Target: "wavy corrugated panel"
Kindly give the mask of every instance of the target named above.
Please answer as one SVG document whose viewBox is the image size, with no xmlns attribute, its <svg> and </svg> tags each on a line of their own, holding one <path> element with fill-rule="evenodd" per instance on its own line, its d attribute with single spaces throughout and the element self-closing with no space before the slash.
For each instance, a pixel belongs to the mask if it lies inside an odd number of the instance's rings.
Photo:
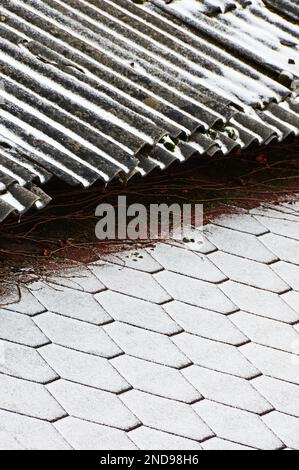
<svg viewBox="0 0 299 470">
<path fill-rule="evenodd" d="M 268 143 L 274 139 L 281 140 L 298 132 L 298 103 L 296 97 L 299 80 L 299 32 L 297 27 L 274 9 L 270 11 L 261 0 L 206 0 L 202 2 L 185 0 L 152 0 L 138 6 L 129 0 L 3 0 L 0 7 L 0 96 L 0 176 L 3 214 L 15 205 L 8 203 L 10 187 L 27 188 L 33 184 L 44 184 L 53 175 L 72 185 L 79 184 L 86 187 L 101 179 L 106 184 L 120 173 L 129 178 L 137 172 L 146 175 L 155 168 L 165 169 L 174 161 L 184 161 L 194 155 L 228 153 L 238 147 L 242 149 L 251 145 Z M 164 138 L 173 140 L 177 145 L 171 152 L 163 143 Z"/>
</svg>

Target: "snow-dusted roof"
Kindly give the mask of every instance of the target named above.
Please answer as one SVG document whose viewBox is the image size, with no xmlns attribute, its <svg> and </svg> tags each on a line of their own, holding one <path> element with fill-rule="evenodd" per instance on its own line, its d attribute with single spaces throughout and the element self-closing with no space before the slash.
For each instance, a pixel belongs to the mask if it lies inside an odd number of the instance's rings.
<svg viewBox="0 0 299 470">
<path fill-rule="evenodd" d="M 165 168 L 175 160 L 183 161 L 195 154 L 229 153 L 235 147 L 244 148 L 253 143 L 264 144 L 274 139 L 282 140 L 291 134 L 298 134 L 299 124 L 297 89 L 299 74 L 299 30 L 288 11 L 283 12 L 283 1 L 277 9 L 275 1 L 245 0 L 234 1 L 226 0 L 174 0 L 170 2 L 151 0 L 140 5 L 128 0 L 23 0 L 2 0 L 0 10 L 0 81 L 1 85 L 0 130 L 0 220 L 25 202 L 22 195 L 14 204 L 9 192 L 17 183 L 18 193 L 24 187 L 31 191 L 31 183 L 43 184 L 52 174 L 71 184 L 80 184 L 86 187 L 98 180 L 108 182 L 121 172 L 129 177 L 136 172 L 147 174 L 155 167 Z M 169 135 L 177 144 L 174 152 L 166 148 L 160 140 Z M 34 189 L 32 197 L 42 207 L 46 201 L 45 196 Z M 214 127 L 222 131 L 208 132 Z M 292 11 L 296 11 L 297 0 Z"/>
</svg>

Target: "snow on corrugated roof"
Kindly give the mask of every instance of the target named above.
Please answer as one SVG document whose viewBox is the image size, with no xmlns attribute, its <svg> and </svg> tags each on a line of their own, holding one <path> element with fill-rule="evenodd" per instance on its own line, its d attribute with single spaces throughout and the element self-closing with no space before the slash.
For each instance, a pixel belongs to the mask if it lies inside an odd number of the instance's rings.
<svg viewBox="0 0 299 470">
<path fill-rule="evenodd" d="M 9 212 L 7 205 L 18 210 L 18 204 L 11 205 L 10 188 L 15 186 L 29 190 L 33 184 L 42 184 L 54 175 L 71 184 L 79 184 L 86 187 L 99 180 L 107 183 L 120 172 L 128 177 L 138 171 L 145 176 L 155 167 L 164 169 L 174 161 L 183 161 L 195 154 L 229 153 L 235 147 L 244 148 L 253 143 L 264 144 L 276 139 L 282 140 L 291 134 L 298 134 L 299 30 L 274 3 L 257 0 L 174 0 L 170 2 L 151 0 L 140 5 L 128 0 L 2 0 L 0 10 L 0 81 L 1 85 L 0 126 L 0 206 L 5 206 L 1 213 Z M 177 142 L 175 151 L 168 150 L 160 140 L 166 137 Z M 211 133 L 210 128 L 223 130 Z"/>
</svg>

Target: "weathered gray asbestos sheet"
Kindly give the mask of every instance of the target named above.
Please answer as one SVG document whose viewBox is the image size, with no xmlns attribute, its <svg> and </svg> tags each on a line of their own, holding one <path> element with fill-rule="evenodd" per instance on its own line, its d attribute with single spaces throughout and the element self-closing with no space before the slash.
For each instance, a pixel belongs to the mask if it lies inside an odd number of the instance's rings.
<svg viewBox="0 0 299 470">
<path fill-rule="evenodd" d="M 107 184 L 120 173 L 128 178 L 137 172 L 146 175 L 155 168 L 166 169 L 173 161 L 184 161 L 194 155 L 222 153 L 227 154 L 237 147 L 267 144 L 275 139 L 280 141 L 299 132 L 299 30 L 297 22 L 298 2 L 283 2 L 252 0 L 174 0 L 170 2 L 151 0 L 140 5 L 130 0 L 2 0 L 0 8 L 0 221 L 13 211 L 23 213 L 32 206 L 43 207 L 48 199 L 37 187 L 55 176 L 69 184 L 87 187 L 100 180 Z M 174 151 L 166 150 L 162 138 L 170 138 L 177 143 Z"/>
<path fill-rule="evenodd" d="M 275 11 L 292 20 L 298 23 L 299 13 L 299 4 L 298 0 L 265 0 L 265 4 L 267 5 Z"/>
</svg>

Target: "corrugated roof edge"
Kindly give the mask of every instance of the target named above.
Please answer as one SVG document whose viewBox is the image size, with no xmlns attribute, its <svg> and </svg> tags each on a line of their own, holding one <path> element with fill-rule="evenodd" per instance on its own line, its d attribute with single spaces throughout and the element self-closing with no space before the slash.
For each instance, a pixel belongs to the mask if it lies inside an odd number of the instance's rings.
<svg viewBox="0 0 299 470">
<path fill-rule="evenodd" d="M 283 142 L 286 138 L 299 135 L 299 97 L 293 97 L 277 105 L 273 103 L 265 110 L 248 114 L 237 112 L 227 126 L 225 131 L 219 131 L 212 137 L 198 132 L 188 141 L 180 141 L 171 150 L 162 144 L 156 145 L 149 154 L 144 154 L 135 168 L 125 180 L 128 180 L 137 174 L 147 176 L 155 169 L 165 169 L 175 162 L 186 162 L 190 157 L 205 155 L 212 156 L 216 154 L 228 155 L 237 148 L 244 150 L 252 145 L 261 146 L 267 145 L 274 141 Z M 14 182 L 9 186 L 0 188 L 0 223 L 13 213 L 22 215 L 32 208 L 42 209 L 48 205 L 51 199 L 41 188 L 31 183 L 27 187 L 23 187 Z"/>
<path fill-rule="evenodd" d="M 42 209 L 48 205 L 51 199 L 42 189 L 34 185 L 30 185 L 28 188 L 20 186 L 18 183 L 14 183 L 3 191 L 0 195 L 0 222 L 2 222 L 12 213 L 21 215 L 27 212 L 30 208 Z"/>
</svg>

